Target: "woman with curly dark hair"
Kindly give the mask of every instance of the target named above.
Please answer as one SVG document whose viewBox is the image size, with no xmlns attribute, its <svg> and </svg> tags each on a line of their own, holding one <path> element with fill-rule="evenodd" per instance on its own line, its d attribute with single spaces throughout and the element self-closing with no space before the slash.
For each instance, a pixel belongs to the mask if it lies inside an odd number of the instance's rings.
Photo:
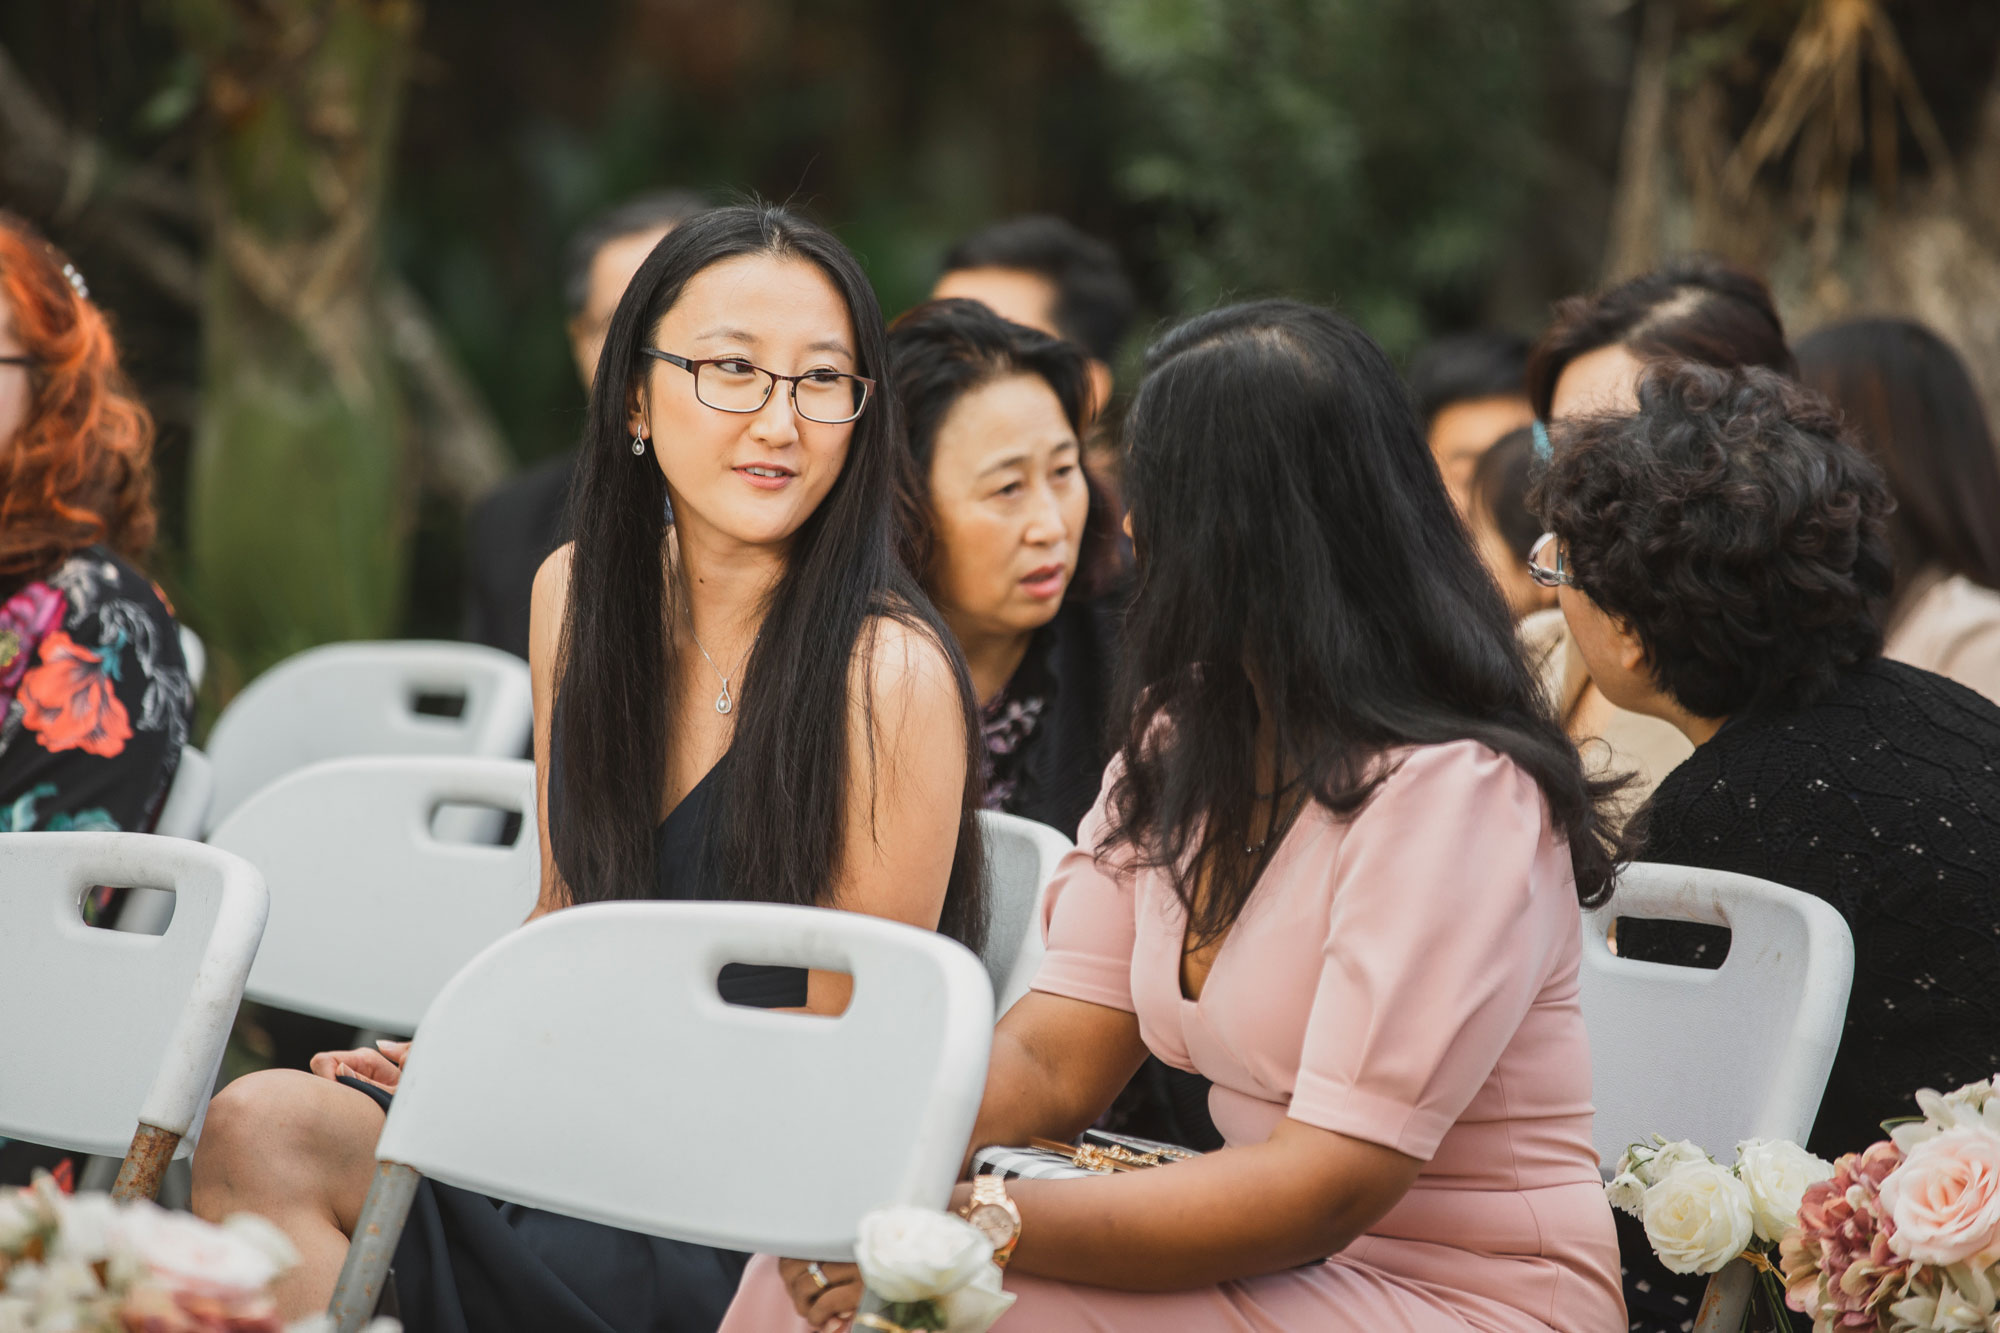
<svg viewBox="0 0 2000 1333">
<path fill-rule="evenodd" d="M 1538 421 L 1552 424 L 1580 414 L 1636 410 L 1638 382 L 1648 366 L 1662 360 L 1685 360 L 1718 367 L 1760 366 L 1788 375 L 1797 369 L 1769 288 L 1757 276 L 1711 256 L 1689 255 L 1668 260 L 1657 269 L 1557 303 L 1549 326 L 1529 354 L 1526 387 Z M 1617 708 L 1592 680 L 1558 613 L 1541 612 L 1524 619 L 1521 632 L 1533 659 L 1544 664 L 1544 678 L 1566 727 L 1595 771 L 1629 775 L 1624 808 L 1630 810 L 1690 752 L 1683 736 L 1657 719 Z"/>
<path fill-rule="evenodd" d="M 192 696 L 172 612 L 154 583 L 137 566 L 153 542 L 152 419 L 125 385 L 110 328 L 72 265 L 25 222 L 0 212 L 0 832 L 150 829 L 157 818 L 187 736 Z"/>
<path fill-rule="evenodd" d="M 1808 1146 L 1828 1158 L 1878 1139 L 1880 1121 L 1906 1113 L 1912 1088 L 1952 1088 L 2000 1068 L 2000 897 L 1993 892 L 1993 867 L 2000 862 L 2000 707 L 1950 680 L 1885 658 L 1874 609 L 1890 592 L 1889 498 L 1880 470 L 1849 442 L 1823 399 L 1772 372 L 1680 365 L 1656 369 L 1640 385 L 1637 415 L 1580 417 L 1557 426 L 1553 461 L 1531 500 L 1552 529 L 1535 555 L 1596 681 L 1614 704 L 1671 722 L 1697 748 L 1666 777 L 1626 831 L 1634 859 L 1746 873 L 1820 896 L 1840 911 L 1853 932 L 1857 964 L 1844 1036 Z M 1620 924 L 1619 949 L 1625 956 L 1716 967 L 1729 946 L 1718 928 L 1631 920 Z M 1679 1327 L 1686 1308 L 1634 1327 Z M 1669 1285 L 1662 1273 L 1646 1283 L 1656 1297 Z M 1645 1300 L 1628 1289 L 1635 1316 Z"/>
</svg>

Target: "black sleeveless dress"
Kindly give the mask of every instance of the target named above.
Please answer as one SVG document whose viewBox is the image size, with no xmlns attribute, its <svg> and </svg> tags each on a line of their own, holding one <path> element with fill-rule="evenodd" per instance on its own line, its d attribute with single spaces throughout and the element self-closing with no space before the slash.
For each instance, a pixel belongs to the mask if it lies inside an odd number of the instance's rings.
<svg viewBox="0 0 2000 1333">
<path fill-rule="evenodd" d="M 409 1333 L 714 1333 L 735 1294 L 748 1255 L 621 1230 L 492 1198 L 427 1179 L 421 1183 L 392 1264 L 397 1313 Z M 694 883 L 699 849 L 707 831 L 718 763 L 675 808 L 658 829 L 655 898 L 724 898 L 720 884 Z M 802 1006 L 806 999 L 806 973 L 800 969 L 733 965 L 724 969 L 719 988 L 725 1000 L 760 1007 Z M 558 822 L 560 772 L 552 754 L 549 800 L 551 826 Z M 389 1107 L 390 1095 L 357 1080 L 343 1081 Z M 554 1126 L 542 1150 L 561 1152 L 560 1126 Z"/>
</svg>

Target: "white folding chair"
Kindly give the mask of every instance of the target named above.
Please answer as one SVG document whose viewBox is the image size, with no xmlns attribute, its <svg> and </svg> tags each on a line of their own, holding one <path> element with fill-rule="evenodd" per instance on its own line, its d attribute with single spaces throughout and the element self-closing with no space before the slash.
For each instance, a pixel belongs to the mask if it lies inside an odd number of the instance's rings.
<svg viewBox="0 0 2000 1333">
<path fill-rule="evenodd" d="M 258 866 L 270 891 L 270 922 L 245 992 L 252 1000 L 372 1029 L 410 1034 L 443 985 L 484 948 L 521 925 L 537 902 L 540 873 L 533 763 L 515 759 L 385 756 L 333 760 L 298 769 L 251 796 L 216 828 L 208 841 Z M 439 840 L 433 814 L 446 805 L 488 807 L 521 815 L 521 834 L 510 847 Z"/>
<path fill-rule="evenodd" d="M 205 645 L 198 634 L 184 625 L 177 625 L 178 636 L 183 655 L 190 690 L 198 692 L 205 679 L 207 660 Z"/>
<path fill-rule="evenodd" d="M 184 745 L 176 772 L 154 829 L 161 836 L 198 840 L 207 826 L 215 789 L 214 765 L 203 752 L 191 745 Z"/>
<path fill-rule="evenodd" d="M 995 811 L 981 811 L 978 815 L 987 858 L 988 940 L 982 957 L 990 973 L 996 1000 L 996 1013 L 1004 1013 L 1028 990 L 1044 953 L 1040 910 L 1043 892 L 1061 858 L 1074 846 L 1060 831 L 1035 821 Z"/>
<path fill-rule="evenodd" d="M 123 1159 L 113 1191 L 118 1198 L 154 1197 L 169 1160 L 191 1151 L 264 924 L 267 904 L 263 881 L 253 866 L 227 853 L 192 842 L 142 833 L 36 833 L 0 835 L 0 1014 L 0 1135 Z M 176 906 L 164 935 L 140 935 L 89 927 L 81 916 L 83 900 L 97 885 L 171 890 Z"/>
<path fill-rule="evenodd" d="M 376 1151 L 379 1164 L 330 1308 L 344 1333 L 359 1329 L 374 1307 L 420 1174 L 524 1204 L 621 1228 L 731 1249 L 831 1260 L 851 1258 L 860 1217 L 882 1204 L 945 1206 L 984 1090 L 993 1012 L 991 984 L 976 957 L 936 933 L 861 915 L 805 907 L 717 902 L 623 902 L 574 907 L 540 919 L 491 946 L 444 987 L 420 1027 Z M 853 976 L 852 1003 L 837 1019 L 725 1004 L 715 986 L 728 962 L 821 968 Z M 545 1143 L 560 1126 L 562 1151 L 522 1151 L 522 1145 Z M 534 1077 L 520 1078 L 521 1051 L 534 1051 Z"/>
<path fill-rule="evenodd" d="M 257 790 L 290 771 L 321 760 L 371 754 L 434 754 L 517 759 L 526 752 L 533 723 L 529 668 L 512 654 L 480 645 L 442 642 L 370 642 L 326 645 L 290 657 L 256 679 L 224 709 L 207 742 L 217 777 L 211 828 Z M 432 698 L 457 704 L 455 717 L 416 711 L 420 701 Z"/>
<path fill-rule="evenodd" d="M 1727 1162 L 1739 1141 L 1759 1137 L 1804 1141 L 1813 1124 L 1843 1029 L 1854 959 L 1850 933 L 1839 912 L 1818 897 L 1752 877 L 1697 868 L 1641 863 L 1624 867 L 1611 901 L 1584 916 L 1581 1001 L 1591 1047 L 1596 1147 L 1607 1175 L 1627 1145 L 1656 1134 L 1691 1140 Z M 1619 957 L 1608 948 L 1607 935 L 1618 917 L 1700 922 L 1730 929 L 1728 953 L 1718 970 L 1672 966 Z M 1696 1326 L 1699 1333 L 1738 1328 L 1754 1274 L 1739 1260 L 1712 1280 Z"/>
<path fill-rule="evenodd" d="M 202 752 L 191 745 L 183 745 L 179 763 L 153 832 L 160 836 L 200 841 L 214 790 L 213 766 Z M 112 925 L 116 930 L 157 935 L 165 929 L 174 910 L 174 897 L 170 892 L 136 887 L 128 891 Z"/>
</svg>

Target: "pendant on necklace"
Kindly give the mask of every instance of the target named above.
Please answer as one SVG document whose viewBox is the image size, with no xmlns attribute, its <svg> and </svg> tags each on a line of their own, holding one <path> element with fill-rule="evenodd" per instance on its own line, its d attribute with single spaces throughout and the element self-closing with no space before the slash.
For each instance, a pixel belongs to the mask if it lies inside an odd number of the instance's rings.
<svg viewBox="0 0 2000 1333">
<path fill-rule="evenodd" d="M 729 714 L 732 709 L 732 701 L 726 685 L 715 701 L 715 709 L 720 714 Z"/>
</svg>

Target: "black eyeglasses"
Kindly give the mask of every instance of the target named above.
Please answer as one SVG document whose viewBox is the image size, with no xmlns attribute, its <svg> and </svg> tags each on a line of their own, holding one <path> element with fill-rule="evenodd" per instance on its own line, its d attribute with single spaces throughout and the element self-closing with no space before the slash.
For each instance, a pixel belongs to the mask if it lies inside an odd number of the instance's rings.
<svg viewBox="0 0 2000 1333">
<path fill-rule="evenodd" d="M 744 414 L 761 411 L 779 381 L 789 384 L 794 406 L 802 418 L 822 424 L 844 424 L 860 417 L 877 382 L 865 377 L 823 369 L 789 376 L 766 370 L 738 357 L 690 359 L 647 346 L 643 354 L 686 370 L 694 377 L 697 400 L 719 411 Z"/>
<path fill-rule="evenodd" d="M 39 364 L 38 359 L 27 355 L 8 355 L 0 357 L 0 365 L 16 365 L 25 368 L 33 368 Z"/>
</svg>

